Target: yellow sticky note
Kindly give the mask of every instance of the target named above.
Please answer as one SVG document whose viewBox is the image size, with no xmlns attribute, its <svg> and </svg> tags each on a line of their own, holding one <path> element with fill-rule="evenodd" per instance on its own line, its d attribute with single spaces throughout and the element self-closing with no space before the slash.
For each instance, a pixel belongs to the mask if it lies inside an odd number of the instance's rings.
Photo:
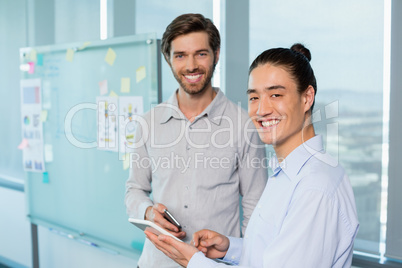
<svg viewBox="0 0 402 268">
<path fill-rule="evenodd" d="M 30 60 L 36 62 L 37 60 L 37 53 L 35 49 L 32 49 L 30 52 Z"/>
<path fill-rule="evenodd" d="M 92 43 L 88 41 L 87 42 L 83 42 L 85 43 L 79 48 L 77 49 L 79 50 L 83 50 L 84 49 Z"/>
<path fill-rule="evenodd" d="M 111 91 L 109 95 L 111 97 L 118 97 L 118 95 L 113 91 Z"/>
<path fill-rule="evenodd" d="M 121 77 L 121 92 L 129 93 L 130 91 L 130 78 L 123 77 L 122 79 Z"/>
<path fill-rule="evenodd" d="M 139 67 L 136 71 L 136 82 L 138 83 L 146 77 L 146 71 L 145 66 L 143 66 Z"/>
<path fill-rule="evenodd" d="M 41 113 L 40 118 L 41 122 L 45 122 L 47 121 L 48 111 L 46 110 L 42 110 Z"/>
<path fill-rule="evenodd" d="M 105 60 L 109 65 L 113 66 L 114 62 L 116 58 L 116 54 L 114 50 L 110 48 L 109 48 L 105 57 Z"/>
<path fill-rule="evenodd" d="M 66 60 L 70 62 L 72 62 L 74 57 L 74 50 L 70 48 L 68 50 L 67 48 L 66 55 Z"/>
<path fill-rule="evenodd" d="M 129 168 L 130 168 L 130 154 L 128 153 L 126 154 L 125 154 L 123 162 L 123 169 L 126 170 Z"/>
</svg>

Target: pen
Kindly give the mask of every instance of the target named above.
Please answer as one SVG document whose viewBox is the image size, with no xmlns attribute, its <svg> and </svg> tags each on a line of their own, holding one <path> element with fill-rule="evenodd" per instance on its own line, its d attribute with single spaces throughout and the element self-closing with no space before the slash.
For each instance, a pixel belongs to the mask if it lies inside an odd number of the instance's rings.
<svg viewBox="0 0 402 268">
<path fill-rule="evenodd" d="M 86 240 L 80 239 L 78 239 L 78 241 L 87 245 L 95 247 L 98 247 L 98 245 L 92 242 Z"/>
</svg>

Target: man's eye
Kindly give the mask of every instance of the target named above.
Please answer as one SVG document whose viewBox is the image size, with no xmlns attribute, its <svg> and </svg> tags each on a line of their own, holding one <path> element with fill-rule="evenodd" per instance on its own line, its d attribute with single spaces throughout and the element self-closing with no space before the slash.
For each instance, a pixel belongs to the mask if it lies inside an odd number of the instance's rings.
<svg viewBox="0 0 402 268">
<path fill-rule="evenodd" d="M 253 101 L 258 99 L 258 97 L 257 97 L 250 97 L 250 99 L 248 100 Z"/>
<path fill-rule="evenodd" d="M 184 57 L 182 56 L 184 55 L 176 55 L 176 58 L 180 58 L 179 59 Z"/>
<path fill-rule="evenodd" d="M 282 96 L 279 94 L 275 94 L 271 95 L 271 97 L 276 98 Z"/>
</svg>

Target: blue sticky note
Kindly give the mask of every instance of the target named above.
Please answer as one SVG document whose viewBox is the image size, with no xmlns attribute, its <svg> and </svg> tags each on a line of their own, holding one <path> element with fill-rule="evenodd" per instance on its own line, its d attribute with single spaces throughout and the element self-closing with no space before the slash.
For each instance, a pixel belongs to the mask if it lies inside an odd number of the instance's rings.
<svg viewBox="0 0 402 268">
<path fill-rule="evenodd" d="M 43 54 L 37 54 L 37 65 L 39 66 L 43 66 Z"/>
<path fill-rule="evenodd" d="M 44 172 L 43 174 L 43 178 L 42 182 L 48 184 L 49 182 L 49 177 L 48 172 Z"/>
<path fill-rule="evenodd" d="M 133 240 L 131 243 L 131 247 L 134 249 L 136 249 L 142 251 L 143 247 L 143 243 Z"/>
</svg>

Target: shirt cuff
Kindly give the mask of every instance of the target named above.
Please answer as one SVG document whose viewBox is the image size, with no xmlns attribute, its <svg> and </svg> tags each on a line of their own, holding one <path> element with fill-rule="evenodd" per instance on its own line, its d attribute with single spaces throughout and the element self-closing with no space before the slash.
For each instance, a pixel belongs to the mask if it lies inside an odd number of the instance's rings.
<svg viewBox="0 0 402 268">
<path fill-rule="evenodd" d="M 140 205 L 137 213 L 135 218 L 141 219 L 141 220 L 145 219 L 145 214 L 146 210 L 149 206 L 153 206 L 153 204 L 150 200 L 149 202 L 144 202 Z"/>
<path fill-rule="evenodd" d="M 187 266 L 187 268 L 206 268 L 213 267 L 217 266 L 217 263 L 211 259 L 207 258 L 202 252 L 198 252 L 194 254 L 190 260 Z"/>
<path fill-rule="evenodd" d="M 228 250 L 224 258 L 223 257 L 223 261 L 233 264 L 237 265 L 239 264 L 241 255 L 243 242 L 242 238 L 240 238 L 232 237 L 228 236 L 230 242 Z"/>
</svg>

